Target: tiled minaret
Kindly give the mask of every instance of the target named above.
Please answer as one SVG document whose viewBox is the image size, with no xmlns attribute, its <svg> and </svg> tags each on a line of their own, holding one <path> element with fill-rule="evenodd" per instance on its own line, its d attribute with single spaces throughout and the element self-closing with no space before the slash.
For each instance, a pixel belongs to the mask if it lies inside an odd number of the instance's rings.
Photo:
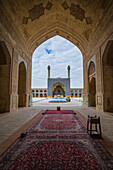
<svg viewBox="0 0 113 170">
<path fill-rule="evenodd" d="M 48 67 L 48 78 L 50 78 L 50 65 L 48 65 L 47 69 Z"/>
<path fill-rule="evenodd" d="M 70 68 L 69 64 L 67 68 L 68 70 L 68 78 L 70 78 Z"/>
</svg>

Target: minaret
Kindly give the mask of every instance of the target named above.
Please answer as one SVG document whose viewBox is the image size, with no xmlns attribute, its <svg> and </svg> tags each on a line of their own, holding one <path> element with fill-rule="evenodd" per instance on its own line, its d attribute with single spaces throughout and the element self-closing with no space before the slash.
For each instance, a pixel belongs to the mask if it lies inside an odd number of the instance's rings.
<svg viewBox="0 0 113 170">
<path fill-rule="evenodd" d="M 48 67 L 48 78 L 50 78 L 50 65 L 48 65 L 47 69 Z"/>
<path fill-rule="evenodd" d="M 68 70 L 68 78 L 70 78 L 70 68 L 69 64 L 67 68 Z"/>
</svg>

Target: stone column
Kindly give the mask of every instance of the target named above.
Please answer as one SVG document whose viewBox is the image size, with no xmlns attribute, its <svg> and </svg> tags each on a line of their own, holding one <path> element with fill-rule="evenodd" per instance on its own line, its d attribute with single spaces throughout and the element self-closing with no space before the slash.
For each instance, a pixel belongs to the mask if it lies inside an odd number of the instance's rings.
<svg viewBox="0 0 113 170">
<path fill-rule="evenodd" d="M 32 98 L 31 85 L 31 74 L 32 64 L 32 60 L 29 60 L 27 63 L 27 83 L 26 96 L 26 106 L 31 106 L 32 104 Z"/>
<path fill-rule="evenodd" d="M 88 106 L 88 79 L 87 66 L 87 61 L 83 60 L 83 75 L 84 87 L 83 100 L 83 104 L 84 106 Z"/>
<path fill-rule="evenodd" d="M 40 96 L 40 89 L 39 91 L 39 98 Z"/>
<path fill-rule="evenodd" d="M 103 86 L 102 79 L 103 71 L 102 73 L 103 68 L 102 68 L 101 53 L 99 48 L 96 53 L 96 109 L 102 111 L 103 111 Z"/>
<path fill-rule="evenodd" d="M 36 97 L 36 88 L 34 91 L 34 97 Z"/>
<path fill-rule="evenodd" d="M 10 111 L 12 111 L 17 110 L 18 106 L 18 54 L 16 50 L 14 48 L 12 51 L 12 55 L 11 70 L 11 82 L 10 97 Z"/>
<path fill-rule="evenodd" d="M 42 90 L 42 94 L 43 96 L 41 97 L 44 97 L 44 90 Z"/>
</svg>

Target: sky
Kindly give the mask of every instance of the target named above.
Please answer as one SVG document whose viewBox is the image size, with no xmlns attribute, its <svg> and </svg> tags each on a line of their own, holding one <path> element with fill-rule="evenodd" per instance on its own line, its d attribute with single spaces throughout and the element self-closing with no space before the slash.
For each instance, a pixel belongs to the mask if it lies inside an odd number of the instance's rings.
<svg viewBox="0 0 113 170">
<path fill-rule="evenodd" d="M 32 61 L 32 80 L 31 84 L 32 88 L 47 88 L 47 82 L 48 72 L 47 68 L 49 64 L 51 68 L 50 73 L 50 77 L 53 78 L 61 77 L 62 78 L 67 78 L 68 76 L 68 72 L 67 67 L 69 64 L 71 68 L 70 71 L 70 87 L 73 88 L 83 88 L 83 59 L 81 51 L 72 43 L 66 39 L 62 37 L 57 35 L 49 39 L 36 48 L 33 54 Z"/>
</svg>

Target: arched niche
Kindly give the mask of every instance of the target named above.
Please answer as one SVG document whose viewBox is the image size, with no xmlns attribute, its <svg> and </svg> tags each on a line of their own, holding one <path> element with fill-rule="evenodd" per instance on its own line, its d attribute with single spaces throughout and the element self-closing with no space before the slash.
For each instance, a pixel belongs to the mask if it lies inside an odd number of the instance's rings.
<svg viewBox="0 0 113 170">
<path fill-rule="evenodd" d="M 0 113 L 9 112 L 10 110 L 10 69 L 11 61 L 11 57 L 8 50 L 6 45 L 5 42 L 1 41 L 0 42 Z"/>
<path fill-rule="evenodd" d="M 74 97 L 74 95 L 75 94 L 71 93 L 71 97 Z"/>
<path fill-rule="evenodd" d="M 109 41 L 105 49 L 103 56 L 103 86 L 104 92 L 103 99 L 104 111 L 111 112 L 113 112 L 113 40 L 112 40 L 110 41 Z"/>
<path fill-rule="evenodd" d="M 44 97 L 47 97 L 47 94 L 45 92 Z"/>
<path fill-rule="evenodd" d="M 19 65 L 19 70 L 18 75 L 19 73 L 18 78 L 18 107 L 25 107 L 26 105 L 26 68 L 24 62 L 22 61 Z"/>
<path fill-rule="evenodd" d="M 65 97 L 65 86 L 60 82 L 58 82 L 54 84 L 52 88 L 52 97 L 57 96 L 61 96 Z"/>
<path fill-rule="evenodd" d="M 44 94 L 40 93 L 40 97 L 43 97 L 43 95 Z"/>
<path fill-rule="evenodd" d="M 94 76 L 90 81 L 89 84 L 89 106 L 95 107 L 96 105 L 96 80 Z"/>
<path fill-rule="evenodd" d="M 88 77 L 89 91 L 89 106 L 94 107 L 96 107 L 96 85 L 95 70 L 95 64 L 92 60 L 89 65 L 88 72 Z"/>
</svg>

